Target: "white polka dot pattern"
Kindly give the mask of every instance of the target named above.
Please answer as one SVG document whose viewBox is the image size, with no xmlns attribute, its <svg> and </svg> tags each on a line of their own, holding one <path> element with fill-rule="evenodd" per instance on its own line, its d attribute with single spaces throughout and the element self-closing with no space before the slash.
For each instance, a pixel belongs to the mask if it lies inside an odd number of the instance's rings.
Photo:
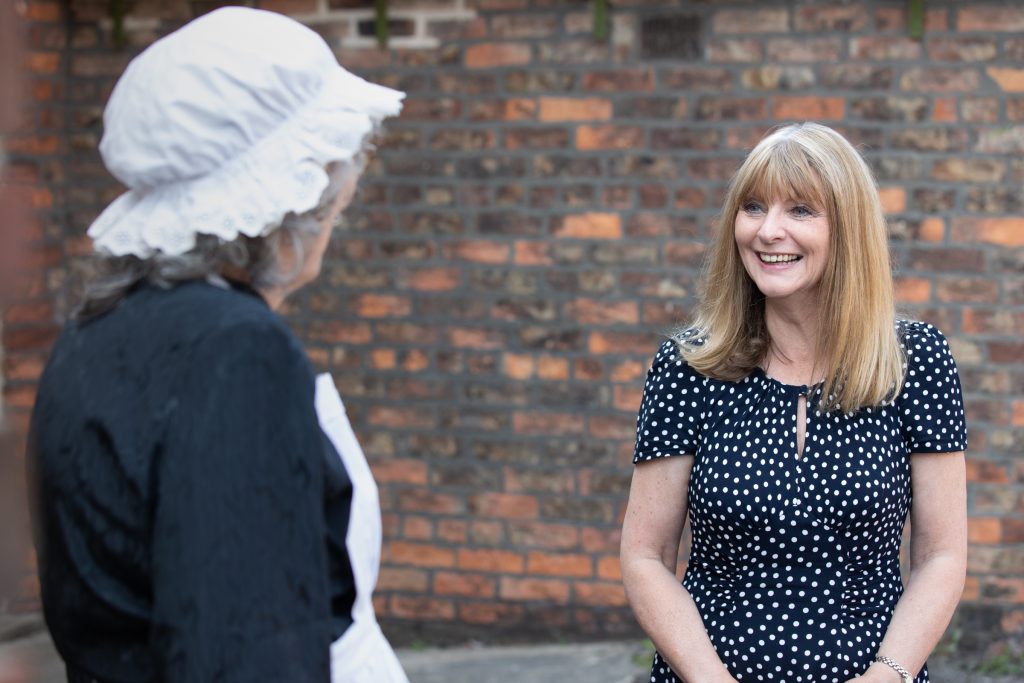
<svg viewBox="0 0 1024 683">
<path fill-rule="evenodd" d="M 817 413 L 821 388 L 784 385 L 759 370 L 739 382 L 717 381 L 698 374 L 682 359 L 673 340 L 663 343 L 647 376 L 638 423 L 634 462 L 689 453 L 696 455 L 690 479 L 688 513 L 692 530 L 692 549 L 683 583 L 695 601 L 713 645 L 732 675 L 740 682 L 841 683 L 865 671 L 875 655 L 902 590 L 899 565 L 901 535 L 911 503 L 909 453 L 961 452 L 967 445 L 959 377 L 946 340 L 938 330 L 924 323 L 901 321 L 896 325 L 907 359 L 905 387 L 895 401 L 850 413 Z M 806 441 L 802 457 L 796 457 L 797 401 L 807 395 Z M 657 654 L 650 677 L 652 683 L 678 683 L 682 681 Z M 927 666 L 914 683 L 928 682 Z"/>
</svg>

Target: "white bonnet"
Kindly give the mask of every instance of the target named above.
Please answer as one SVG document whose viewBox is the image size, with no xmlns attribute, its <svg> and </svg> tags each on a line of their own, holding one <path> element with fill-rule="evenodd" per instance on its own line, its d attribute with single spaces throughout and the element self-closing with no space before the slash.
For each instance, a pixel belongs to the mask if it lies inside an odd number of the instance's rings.
<svg viewBox="0 0 1024 683">
<path fill-rule="evenodd" d="M 302 213 L 315 207 L 329 182 L 325 167 L 332 162 L 349 162 L 362 150 L 382 118 L 399 114 L 404 93 L 370 83 L 342 69 L 322 37 L 298 22 L 276 13 L 240 7 L 228 7 L 206 14 L 151 45 L 131 62 L 117 83 L 104 112 L 104 133 L 99 149 L 108 170 L 130 190 L 108 206 L 87 231 L 97 251 L 115 255 L 183 254 L 194 247 L 196 234 L 212 234 L 228 242 L 240 236 L 263 236 L 278 227 L 287 212 Z"/>
</svg>

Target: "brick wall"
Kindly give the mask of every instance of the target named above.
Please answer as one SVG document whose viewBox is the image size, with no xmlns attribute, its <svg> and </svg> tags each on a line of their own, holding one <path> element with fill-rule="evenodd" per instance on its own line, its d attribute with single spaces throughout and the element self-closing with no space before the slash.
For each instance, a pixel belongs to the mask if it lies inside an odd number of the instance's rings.
<svg viewBox="0 0 1024 683">
<path fill-rule="evenodd" d="M 1024 98 L 1024 9 L 1017 3 L 928 0 L 922 39 L 909 38 L 905 1 L 867 0 L 858 3 L 616 0 L 607 42 L 594 39 L 590 3 L 573 0 L 393 0 L 391 48 L 374 48 L 365 4 L 334 0 L 264 0 L 261 5 L 300 16 L 333 42 L 343 63 L 364 76 L 409 91 L 406 111 L 388 130 L 343 233 L 335 239 L 321 279 L 290 304 L 288 314 L 317 365 L 334 373 L 380 484 L 387 538 L 377 604 L 390 630 L 404 638 L 603 636 L 636 632 L 619 584 L 618 527 L 629 481 L 632 434 L 645 370 L 662 334 L 690 310 L 709 229 L 729 178 L 749 148 L 777 122 L 814 118 L 839 129 L 861 147 L 877 174 L 890 223 L 900 303 L 905 313 L 937 324 L 949 337 L 962 373 L 970 428 L 970 576 L 952 640 L 968 650 L 995 648 L 1024 639 Z M 14 146 L 20 171 L 37 181 L 32 293 L 3 318 L 8 411 L 24 420 L 45 353 L 66 308 L 68 279 L 91 217 L 118 192 L 95 155 L 104 97 L 132 53 L 209 3 L 137 0 L 128 19 L 127 47 L 114 47 L 103 1 L 30 0 L 32 127 Z"/>
</svg>

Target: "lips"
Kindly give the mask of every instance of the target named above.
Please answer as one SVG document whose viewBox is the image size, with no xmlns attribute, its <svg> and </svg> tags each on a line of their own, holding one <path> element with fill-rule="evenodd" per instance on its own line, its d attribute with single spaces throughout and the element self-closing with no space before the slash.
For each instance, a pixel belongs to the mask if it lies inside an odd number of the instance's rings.
<svg viewBox="0 0 1024 683">
<path fill-rule="evenodd" d="M 802 256 L 791 254 L 771 254 L 760 252 L 758 252 L 758 257 L 763 263 L 772 264 L 782 264 L 795 262 L 803 258 Z"/>
</svg>

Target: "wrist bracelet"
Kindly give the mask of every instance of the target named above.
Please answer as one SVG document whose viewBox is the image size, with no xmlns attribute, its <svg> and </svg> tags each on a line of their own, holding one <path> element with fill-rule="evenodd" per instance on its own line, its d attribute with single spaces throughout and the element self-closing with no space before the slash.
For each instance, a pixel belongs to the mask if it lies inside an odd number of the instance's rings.
<svg viewBox="0 0 1024 683">
<path fill-rule="evenodd" d="M 911 673 L 894 660 L 886 656 L 881 655 L 877 655 L 874 660 L 876 662 L 882 663 L 888 666 L 897 672 L 902 677 L 902 683 L 913 683 L 914 677 L 910 674 Z"/>
</svg>

